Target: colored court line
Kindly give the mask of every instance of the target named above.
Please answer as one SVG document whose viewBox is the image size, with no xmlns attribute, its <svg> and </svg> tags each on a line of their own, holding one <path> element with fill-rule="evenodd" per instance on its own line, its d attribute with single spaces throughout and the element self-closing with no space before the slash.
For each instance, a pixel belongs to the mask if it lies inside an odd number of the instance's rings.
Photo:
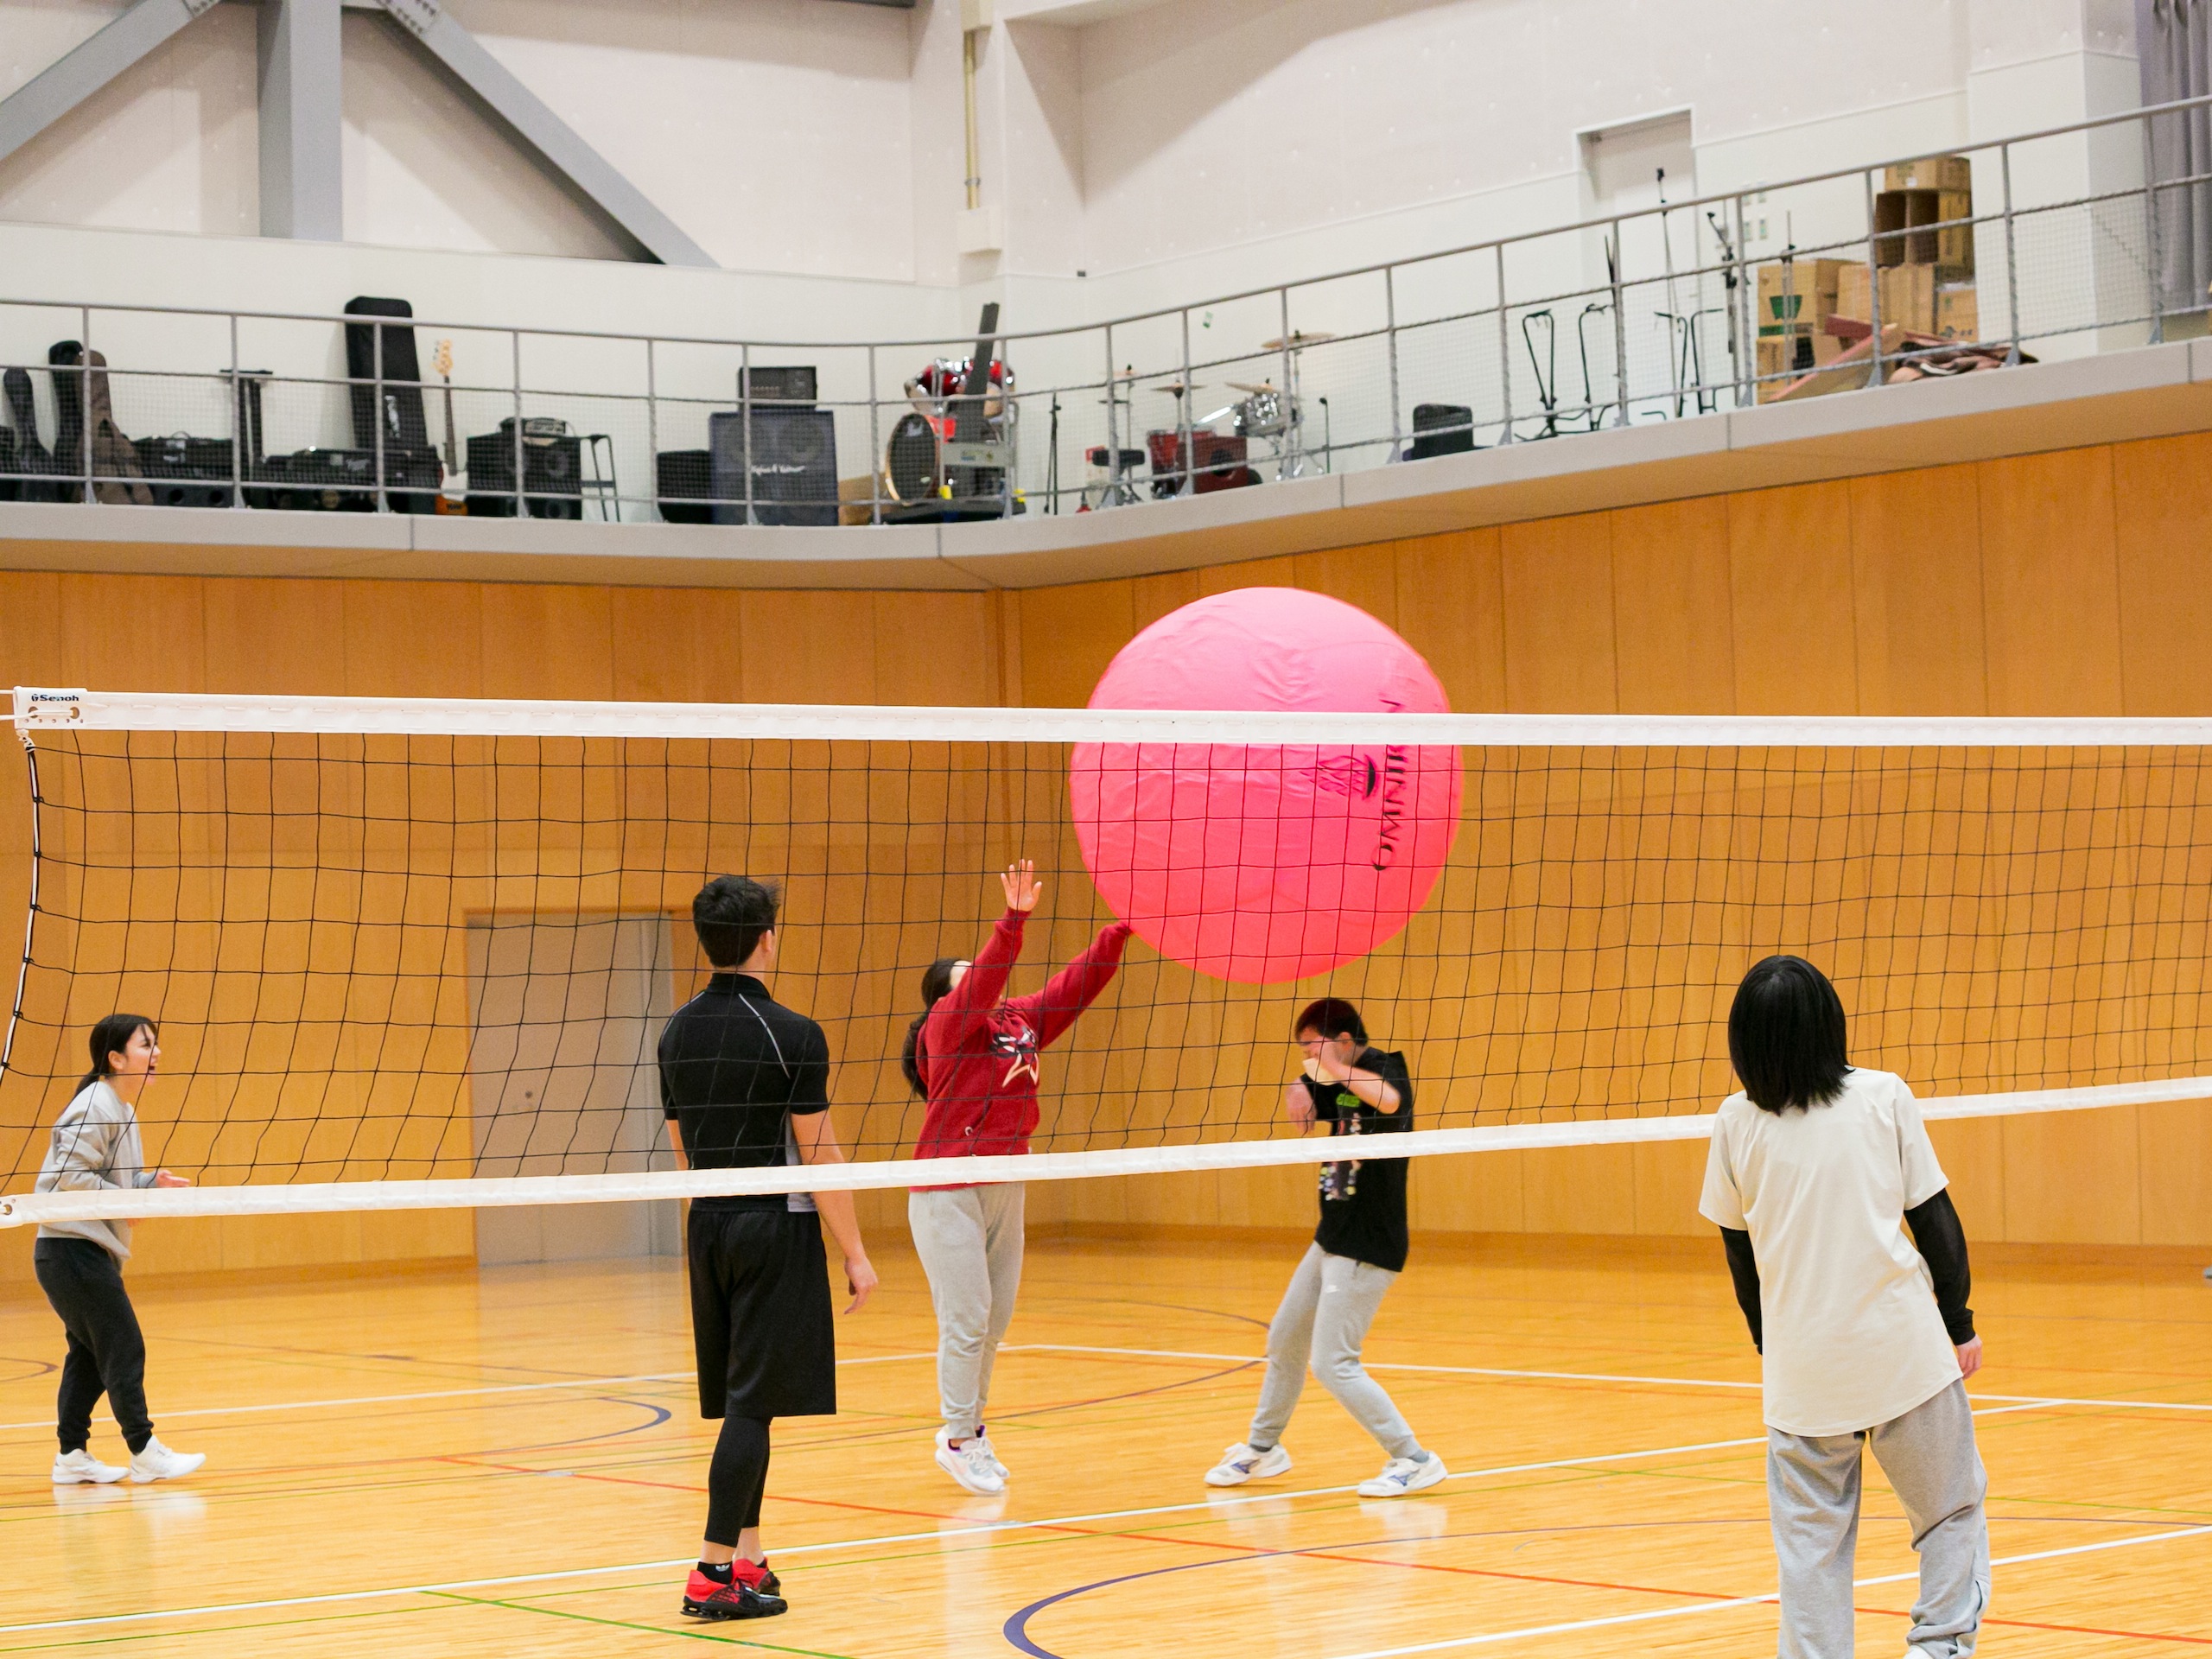
<svg viewBox="0 0 2212 1659">
<path fill-rule="evenodd" d="M 612 1618 L 503 1599 L 472 1597 L 438 1592 L 441 1599 L 468 1605 L 483 1606 L 690 1640 L 721 1643 L 814 1659 L 851 1659 L 852 1656 L 729 1635 L 711 1634 L 704 1628 L 671 1627 Z"/>
<path fill-rule="evenodd" d="M 1757 1391 L 1764 1386 L 1758 1382 L 1363 1361 L 1366 1370 L 1516 1379 L 1594 1382 L 1688 1388 Z M 1173 1351 L 1042 1343 L 1002 1344 L 1000 1352 L 1041 1351 L 1264 1363 L 1266 1356 L 1238 1356 L 1194 1351 Z M 2032 1406 L 2088 1406 L 2212 1413 L 2212 1404 L 2124 1399 L 1977 1393 L 1974 1398 Z"/>
<path fill-rule="evenodd" d="M 367 1396 L 162 1411 L 162 1419 L 233 1415 L 299 1410 L 345 1408 L 361 1406 L 568 1389 L 597 1389 L 646 1382 L 694 1380 L 696 1371 L 682 1371 L 520 1384 L 507 1384 Z M 937 1359 L 934 1351 L 925 1353 L 864 1356 L 836 1360 L 840 1367 Z M 28 1422 L 0 1423 L 0 1432 L 53 1428 L 51 1417 Z"/>
</svg>

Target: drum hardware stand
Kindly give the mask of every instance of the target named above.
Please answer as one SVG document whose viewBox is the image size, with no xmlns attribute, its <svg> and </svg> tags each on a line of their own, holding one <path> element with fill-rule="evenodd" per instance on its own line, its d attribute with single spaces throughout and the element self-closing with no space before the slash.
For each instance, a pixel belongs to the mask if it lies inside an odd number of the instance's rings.
<svg viewBox="0 0 2212 1659">
<path fill-rule="evenodd" d="M 1530 357 L 1544 418 L 1543 429 L 1535 435 L 1538 439 L 1554 438 L 1560 435 L 1557 419 L 1556 387 L 1556 327 L 1554 314 L 1548 308 L 1525 313 L 1521 321 L 1524 343 Z M 1540 318 L 1543 323 L 1550 367 L 1539 359 L 1534 340 L 1533 326 Z"/>
<path fill-rule="evenodd" d="M 1661 315 L 1669 320 L 1670 328 L 1681 317 L 1676 289 L 1675 268 L 1672 257 L 1671 235 L 1664 185 L 1665 173 L 1662 166 L 1656 169 L 1664 265 L 1667 307 Z M 1675 342 L 1671 338 L 1669 357 L 1672 389 L 1672 414 L 1677 419 L 1684 415 L 1684 389 L 1680 353 L 1674 349 Z"/>
<path fill-rule="evenodd" d="M 1728 327 L 1728 349 L 1732 384 L 1740 389 L 1745 378 L 1745 362 L 1739 338 L 1738 290 L 1740 285 L 1740 266 L 1736 251 L 1717 213 L 1708 209 L 1706 216 L 1716 236 L 1723 263 Z"/>
<path fill-rule="evenodd" d="M 1305 348 L 1336 338 L 1330 331 L 1290 330 L 1281 336 L 1262 343 L 1262 350 L 1281 354 L 1286 366 L 1281 411 L 1283 424 L 1277 455 L 1276 477 L 1279 482 L 1306 474 L 1306 457 L 1302 441 L 1301 355 Z"/>
<path fill-rule="evenodd" d="M 1612 308 L 1608 302 L 1593 301 L 1587 303 L 1578 317 L 1577 332 L 1585 397 L 1584 410 L 1589 431 L 1601 430 L 1603 423 L 1603 410 L 1595 401 L 1594 386 L 1591 373 L 1586 326 L 1592 315 L 1604 315 L 1611 313 Z M 1618 424 L 1626 424 L 1625 411 L 1624 408 Z"/>
<path fill-rule="evenodd" d="M 1328 398 L 1324 394 L 1317 399 L 1323 415 L 1325 430 L 1323 453 L 1323 470 L 1325 474 L 1333 473 L 1333 460 L 1332 420 Z"/>
<path fill-rule="evenodd" d="M 1107 410 L 1106 475 L 1094 506 L 1098 509 L 1139 504 L 1143 499 L 1131 480 L 1120 439 L 1118 417 L 1125 394 L 1133 397 L 1135 372 L 1132 365 L 1125 365 L 1124 370 L 1107 382 L 1105 404 Z M 1129 410 L 1131 427 L 1135 425 L 1133 406 Z"/>
<path fill-rule="evenodd" d="M 1052 396 L 1049 411 L 1049 442 L 1046 485 L 1048 512 L 1056 516 L 1058 512 L 1060 465 L 1058 446 L 1060 402 L 1056 390 Z"/>
</svg>

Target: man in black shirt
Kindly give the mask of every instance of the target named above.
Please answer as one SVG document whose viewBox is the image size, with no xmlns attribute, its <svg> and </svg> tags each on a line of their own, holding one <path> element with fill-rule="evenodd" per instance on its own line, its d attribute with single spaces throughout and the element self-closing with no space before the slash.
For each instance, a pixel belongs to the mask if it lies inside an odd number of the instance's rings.
<svg viewBox="0 0 2212 1659">
<path fill-rule="evenodd" d="M 1440 1457 L 1422 1448 L 1390 1400 L 1360 1363 L 1364 1338 L 1386 1292 L 1403 1268 L 1408 1247 L 1406 1207 L 1406 1158 L 1338 1160 L 1321 1166 L 1319 1224 L 1268 1329 L 1267 1370 L 1248 1440 L 1230 1446 L 1205 1479 L 1211 1485 L 1228 1486 L 1288 1472 L 1293 1462 L 1280 1440 L 1299 1399 L 1308 1364 L 1333 1395 L 1383 1446 L 1389 1458 L 1380 1475 L 1356 1489 L 1363 1497 L 1396 1497 L 1434 1484 L 1447 1473 Z M 1413 1086 L 1403 1055 L 1371 1047 L 1357 1008 L 1339 998 L 1325 998 L 1306 1007 L 1294 1024 L 1295 1039 L 1305 1053 L 1305 1076 L 1286 1088 L 1287 1115 L 1305 1131 L 1324 1122 L 1334 1137 L 1409 1131 L 1413 1122 Z"/>
<path fill-rule="evenodd" d="M 702 1416 L 723 1423 L 709 1472 L 709 1508 L 704 1542 L 682 1603 L 684 1614 L 717 1620 L 781 1614 L 787 1607 L 759 1539 L 772 1418 L 836 1412 L 834 1336 L 822 1224 L 825 1219 L 840 1245 L 855 1312 L 877 1283 L 859 1235 L 850 1192 L 808 1194 L 704 1197 L 690 1204 L 687 1243 Z M 693 901 L 694 928 L 715 972 L 706 988 L 671 1017 L 658 1046 L 664 1109 L 679 1168 L 735 1169 L 844 1161 L 828 1112 L 829 1046 L 818 1024 L 772 1000 L 761 978 L 776 958 L 777 894 L 745 876 L 712 880 Z"/>
</svg>

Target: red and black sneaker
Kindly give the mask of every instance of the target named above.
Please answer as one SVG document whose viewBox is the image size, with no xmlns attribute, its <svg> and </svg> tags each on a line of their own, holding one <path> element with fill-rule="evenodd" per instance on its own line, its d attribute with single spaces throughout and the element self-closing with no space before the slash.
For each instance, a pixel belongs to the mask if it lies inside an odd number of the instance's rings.
<svg viewBox="0 0 2212 1659">
<path fill-rule="evenodd" d="M 735 1576 L 727 1585 L 710 1578 L 694 1568 L 689 1579 L 681 1610 L 685 1616 L 713 1620 L 737 1620 L 773 1616 L 786 1612 L 788 1604 L 779 1596 L 759 1590 L 745 1580 Z"/>
<path fill-rule="evenodd" d="M 753 1586 L 754 1590 L 769 1596 L 779 1595 L 781 1587 L 779 1580 L 765 1560 L 758 1563 L 752 1562 L 741 1557 L 732 1562 L 734 1575 Z"/>
</svg>

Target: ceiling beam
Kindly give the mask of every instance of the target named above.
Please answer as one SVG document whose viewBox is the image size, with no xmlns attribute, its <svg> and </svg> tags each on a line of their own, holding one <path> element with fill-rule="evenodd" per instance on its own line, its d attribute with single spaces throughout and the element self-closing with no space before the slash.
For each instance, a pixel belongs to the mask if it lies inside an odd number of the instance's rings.
<svg viewBox="0 0 2212 1659">
<path fill-rule="evenodd" d="M 343 239 L 341 118 L 342 101 L 341 14 L 339 0 L 261 0 L 257 25 L 260 233 L 264 236 L 329 242 Z"/>
<path fill-rule="evenodd" d="M 620 172 L 553 111 L 434 0 L 368 0 L 412 39 L 457 83 L 652 258 L 669 265 L 715 268 L 717 263 Z"/>
<path fill-rule="evenodd" d="M 0 102 L 0 159 L 13 153 L 144 58 L 212 6 L 217 0 L 138 0 L 137 3 Z"/>
</svg>

